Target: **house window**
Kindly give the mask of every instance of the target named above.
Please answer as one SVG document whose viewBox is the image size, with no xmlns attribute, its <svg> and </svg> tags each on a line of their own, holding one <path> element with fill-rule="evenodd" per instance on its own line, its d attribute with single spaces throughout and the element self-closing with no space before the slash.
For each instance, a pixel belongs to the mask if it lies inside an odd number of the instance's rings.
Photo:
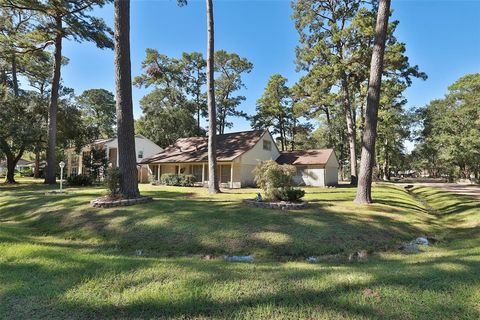
<svg viewBox="0 0 480 320">
<path fill-rule="evenodd" d="M 267 140 L 263 140 L 263 150 L 271 151 L 272 146 L 272 142 Z"/>
<path fill-rule="evenodd" d="M 195 178 L 197 182 L 202 182 L 202 172 L 203 166 L 201 165 L 192 165 L 192 174 Z"/>
<path fill-rule="evenodd" d="M 231 174 L 231 165 L 220 165 L 220 183 L 226 183 L 230 182 Z"/>
<path fill-rule="evenodd" d="M 142 150 L 138 152 L 138 158 L 141 159 L 143 158 L 144 154 Z"/>
</svg>

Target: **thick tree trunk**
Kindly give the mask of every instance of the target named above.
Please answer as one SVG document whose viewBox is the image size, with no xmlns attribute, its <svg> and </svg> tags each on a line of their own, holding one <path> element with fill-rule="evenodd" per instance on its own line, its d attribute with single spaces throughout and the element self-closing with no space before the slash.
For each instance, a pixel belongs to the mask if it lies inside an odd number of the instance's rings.
<svg viewBox="0 0 480 320">
<path fill-rule="evenodd" d="M 375 33 L 375 41 L 372 56 L 367 100 L 365 126 L 362 142 L 362 148 L 360 168 L 359 181 L 355 203 L 367 204 L 372 202 L 371 191 L 372 179 L 372 175 L 375 153 L 375 146 L 377 130 L 378 107 L 380 98 L 381 80 L 383 69 L 383 62 L 390 9 L 390 0 L 381 0 L 379 5 Z"/>
<path fill-rule="evenodd" d="M 15 173 L 15 168 L 18 162 L 21 158 L 23 155 L 25 149 L 23 146 L 20 150 L 18 155 L 16 156 L 9 152 L 7 154 L 7 172 L 6 176 L 5 183 L 10 184 L 15 184 L 16 182 L 14 177 Z"/>
<path fill-rule="evenodd" d="M 13 158 L 9 157 L 7 157 L 7 172 L 5 180 L 6 185 L 7 184 L 15 184 L 16 182 L 14 176 L 16 163 L 15 163 Z"/>
<path fill-rule="evenodd" d="M 209 124 L 208 145 L 208 158 L 209 180 L 208 185 L 209 193 L 220 193 L 217 171 L 216 150 L 216 109 L 215 100 L 214 77 L 214 27 L 213 4 L 213 0 L 206 0 L 207 22 L 207 28 L 208 32 L 207 36 L 208 40 L 207 45 L 207 89 L 208 111 Z"/>
<path fill-rule="evenodd" d="M 350 173 L 351 171 L 350 184 L 356 186 L 357 184 L 357 165 L 356 142 L 356 137 L 355 120 L 353 116 L 352 109 L 351 101 L 348 86 L 348 82 L 345 74 L 342 80 L 342 88 L 344 103 L 346 119 L 348 137 L 350 156 Z"/>
<path fill-rule="evenodd" d="M 56 17 L 56 31 L 55 46 L 53 68 L 52 84 L 51 88 L 50 103 L 48 115 L 49 118 L 48 123 L 48 136 L 47 159 L 45 178 L 45 183 L 50 184 L 56 184 L 56 146 L 57 124 L 58 101 L 61 76 L 62 48 L 63 29 L 62 24 L 62 17 Z"/>
<path fill-rule="evenodd" d="M 115 14 L 114 19 L 115 34 L 114 35 L 115 43 L 114 47 L 115 61 L 116 106 L 118 145 L 118 166 L 121 174 L 120 185 L 120 191 L 123 196 L 130 198 L 135 198 L 140 196 L 138 185 L 138 177 L 136 159 L 133 110 L 132 97 L 131 70 L 130 49 L 130 0 L 115 0 L 114 5 L 114 10 Z"/>
<path fill-rule="evenodd" d="M 39 174 L 40 158 L 40 154 L 37 150 L 37 152 L 35 152 L 35 162 L 34 175 L 34 179 L 38 179 L 39 178 Z"/>
</svg>

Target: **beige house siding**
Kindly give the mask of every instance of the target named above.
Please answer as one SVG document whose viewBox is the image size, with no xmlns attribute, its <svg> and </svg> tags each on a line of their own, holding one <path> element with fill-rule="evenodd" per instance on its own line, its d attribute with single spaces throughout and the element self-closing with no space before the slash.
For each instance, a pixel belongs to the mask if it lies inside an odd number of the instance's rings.
<svg viewBox="0 0 480 320">
<path fill-rule="evenodd" d="M 254 179 L 254 175 L 253 171 L 258 164 L 264 161 L 269 160 L 276 160 L 280 155 L 280 153 L 273 138 L 267 130 L 265 133 L 256 145 L 252 148 L 236 159 L 240 164 L 240 173 L 241 177 L 239 180 L 242 186 L 251 186 L 255 185 Z M 270 142 L 271 150 L 263 150 L 264 141 Z"/>
<path fill-rule="evenodd" d="M 240 168 L 241 182 L 243 187 L 255 186 L 254 176 L 254 172 L 253 172 L 256 166 L 257 165 L 247 164 L 242 164 Z"/>
<path fill-rule="evenodd" d="M 326 170 L 325 171 L 325 186 L 334 186 L 338 185 L 338 161 L 334 152 L 331 156 L 325 166 Z"/>
<path fill-rule="evenodd" d="M 318 165 L 296 165 L 297 173 L 294 178 L 294 182 L 299 185 L 314 186 L 322 187 L 325 186 L 325 167 Z"/>
</svg>

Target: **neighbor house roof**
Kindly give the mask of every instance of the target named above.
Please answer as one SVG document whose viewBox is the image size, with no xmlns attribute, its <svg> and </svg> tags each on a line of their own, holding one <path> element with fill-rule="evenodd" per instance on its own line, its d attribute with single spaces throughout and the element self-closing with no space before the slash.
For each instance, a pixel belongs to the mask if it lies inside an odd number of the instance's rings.
<svg viewBox="0 0 480 320">
<path fill-rule="evenodd" d="M 28 165 L 34 163 L 33 161 L 29 161 L 24 159 L 19 159 L 16 165 L 19 166 L 23 166 Z M 7 163 L 6 161 L 2 161 L 1 163 L 0 161 L 0 166 L 5 166 L 6 168 Z"/>
<path fill-rule="evenodd" d="M 276 161 L 280 164 L 303 165 L 325 165 L 328 161 L 330 157 L 333 153 L 333 149 L 311 149 L 309 150 L 303 150 L 287 152 L 281 152 L 281 154 Z"/>
<path fill-rule="evenodd" d="M 98 139 L 94 141 L 91 145 L 102 145 L 106 143 L 108 143 L 113 141 L 118 138 L 116 137 L 111 137 L 113 138 Z M 135 138 L 146 139 L 143 135 L 137 134 L 136 133 Z"/>
<path fill-rule="evenodd" d="M 167 147 L 161 152 L 152 156 L 143 159 L 140 163 L 144 164 L 153 163 L 167 163 L 190 162 L 202 162 L 208 160 L 208 137 L 191 137 L 187 138 L 181 138 L 175 141 L 175 143 Z M 255 130 L 251 131 L 247 131 L 217 135 L 217 161 L 231 161 L 244 153 L 254 147 L 259 140 L 260 140 L 267 130 Z"/>
</svg>

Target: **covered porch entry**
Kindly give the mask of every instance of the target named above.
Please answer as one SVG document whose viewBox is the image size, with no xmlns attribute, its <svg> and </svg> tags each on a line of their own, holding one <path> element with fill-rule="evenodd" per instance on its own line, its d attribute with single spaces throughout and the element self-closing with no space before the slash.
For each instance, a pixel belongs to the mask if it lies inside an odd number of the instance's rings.
<svg viewBox="0 0 480 320">
<path fill-rule="evenodd" d="M 160 179 L 163 174 L 189 174 L 195 177 L 197 186 L 208 186 L 208 162 L 196 162 L 194 163 L 172 163 L 150 164 L 148 166 L 150 175 L 154 181 L 160 182 Z M 225 188 L 241 188 L 240 171 L 240 167 L 233 162 L 217 163 L 217 170 L 220 187 Z"/>
</svg>

